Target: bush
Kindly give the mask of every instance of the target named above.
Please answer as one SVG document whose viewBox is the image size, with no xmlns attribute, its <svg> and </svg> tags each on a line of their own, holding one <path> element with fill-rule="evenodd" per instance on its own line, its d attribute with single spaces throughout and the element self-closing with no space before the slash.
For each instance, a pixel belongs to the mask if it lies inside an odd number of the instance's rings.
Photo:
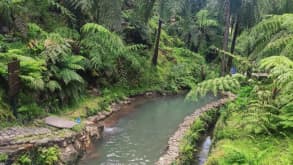
<svg viewBox="0 0 293 165">
<path fill-rule="evenodd" d="M 24 122 L 31 121 L 36 118 L 40 117 L 45 114 L 44 110 L 35 103 L 30 104 L 21 106 L 18 110 L 19 116 L 20 116 L 19 119 Z"/>
<path fill-rule="evenodd" d="M 53 147 L 44 148 L 40 148 L 34 151 L 26 153 L 20 156 L 13 164 L 14 165 L 55 165 L 59 160 L 59 156 L 60 152 L 58 147 L 57 146 L 53 146 Z"/>
<path fill-rule="evenodd" d="M 0 163 L 3 162 L 4 162 L 8 159 L 8 155 L 6 154 L 4 154 L 0 153 Z"/>
<path fill-rule="evenodd" d="M 60 152 L 58 148 L 58 147 L 54 146 L 56 147 L 42 148 L 39 150 L 39 154 L 40 154 L 37 160 L 38 162 L 38 164 L 47 165 L 54 165 L 59 160 L 59 156 Z"/>
</svg>

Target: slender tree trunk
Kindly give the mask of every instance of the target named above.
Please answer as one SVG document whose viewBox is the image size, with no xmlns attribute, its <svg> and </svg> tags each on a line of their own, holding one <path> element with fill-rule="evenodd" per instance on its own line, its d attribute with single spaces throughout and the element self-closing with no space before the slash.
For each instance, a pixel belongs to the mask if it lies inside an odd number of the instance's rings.
<svg viewBox="0 0 293 165">
<path fill-rule="evenodd" d="M 240 20 L 239 14 L 236 18 L 235 23 L 234 32 L 232 41 L 231 46 L 231 51 L 229 51 L 233 54 L 234 53 L 236 44 L 239 31 L 240 26 L 240 22 L 239 18 Z M 232 66 L 233 62 L 233 58 L 229 56 L 228 61 L 227 68 L 227 72 L 229 72 L 229 70 Z"/>
<path fill-rule="evenodd" d="M 224 7 L 225 5 L 225 28 L 223 42 L 223 50 L 226 51 L 227 51 L 228 47 L 229 34 L 230 26 L 230 0 L 225 0 Z M 223 54 L 222 57 L 222 64 L 221 73 L 223 77 L 226 73 L 227 63 L 227 58 L 225 54 Z"/>
<path fill-rule="evenodd" d="M 152 60 L 153 65 L 156 66 L 158 62 L 159 47 L 160 41 L 160 36 L 161 34 L 162 22 L 160 18 L 158 25 L 157 36 L 155 45 L 154 54 Z"/>
</svg>

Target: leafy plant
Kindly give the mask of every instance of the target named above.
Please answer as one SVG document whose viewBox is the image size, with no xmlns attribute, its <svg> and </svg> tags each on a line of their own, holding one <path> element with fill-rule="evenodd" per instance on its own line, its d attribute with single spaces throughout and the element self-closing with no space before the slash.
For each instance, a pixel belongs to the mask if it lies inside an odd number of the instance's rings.
<svg viewBox="0 0 293 165">
<path fill-rule="evenodd" d="M 8 155 L 6 154 L 0 154 L 0 162 L 4 162 L 8 159 Z"/>
<path fill-rule="evenodd" d="M 30 155 L 25 154 L 23 155 L 21 155 L 15 163 L 12 164 L 15 165 L 31 165 L 32 163 L 32 161 L 30 157 L 28 156 Z"/>
<path fill-rule="evenodd" d="M 232 91 L 234 91 L 240 88 L 240 85 L 239 80 L 243 79 L 244 77 L 241 75 L 234 76 L 230 76 L 228 75 L 229 76 L 217 78 L 204 81 L 198 84 L 194 87 L 192 89 L 189 93 L 187 97 L 194 100 L 198 99 L 198 97 L 203 96 L 205 96 L 207 93 L 211 92 L 215 95 L 219 94 L 219 92 Z"/>
<path fill-rule="evenodd" d="M 56 147 L 42 148 L 39 150 L 39 155 L 38 162 L 39 164 L 48 165 L 53 165 L 57 163 L 59 159 L 59 156 L 60 152 L 58 148 L 58 147 L 54 146 Z"/>
</svg>

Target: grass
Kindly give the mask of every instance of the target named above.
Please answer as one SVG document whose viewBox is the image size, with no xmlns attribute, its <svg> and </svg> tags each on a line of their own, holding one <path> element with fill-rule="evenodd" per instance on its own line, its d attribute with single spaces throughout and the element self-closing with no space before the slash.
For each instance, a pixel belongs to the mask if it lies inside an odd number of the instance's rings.
<svg viewBox="0 0 293 165">
<path fill-rule="evenodd" d="M 233 164 L 264 165 L 289 165 L 293 164 L 293 145 L 292 134 L 288 137 L 261 136 L 253 137 L 241 137 L 237 139 L 233 140 L 229 139 L 224 139 L 216 142 L 216 146 L 213 150 L 211 155 L 208 160 L 207 165 L 226 165 Z"/>
<path fill-rule="evenodd" d="M 64 108 L 59 115 L 59 116 L 66 117 L 70 119 L 75 119 L 78 117 L 87 117 L 87 110 L 90 109 L 96 108 L 98 107 L 100 102 L 102 98 L 98 96 L 87 96 L 89 97 L 85 97 L 80 100 L 79 101 L 79 102 L 69 107 Z"/>
</svg>

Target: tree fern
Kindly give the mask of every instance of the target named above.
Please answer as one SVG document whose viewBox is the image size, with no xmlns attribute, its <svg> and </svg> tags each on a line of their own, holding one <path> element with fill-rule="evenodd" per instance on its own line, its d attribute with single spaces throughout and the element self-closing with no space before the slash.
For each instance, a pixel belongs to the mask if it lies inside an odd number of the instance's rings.
<svg viewBox="0 0 293 165">
<path fill-rule="evenodd" d="M 293 107 L 293 103 L 291 101 L 290 103 L 283 107 L 282 107 L 280 116 L 279 117 L 281 121 L 280 120 L 280 124 L 282 127 L 287 129 L 288 128 L 293 128 L 293 110 L 292 112 Z"/>
<path fill-rule="evenodd" d="M 291 92 L 293 88 L 293 62 L 288 58 L 284 56 L 273 56 L 263 59 L 260 63 L 260 69 L 262 69 L 266 70 L 270 72 L 270 77 L 272 81 L 272 99 L 270 104 L 274 104 L 277 106 L 279 115 L 278 117 L 279 119 L 279 124 L 284 128 L 291 128 L 293 127 L 292 122 L 292 116 L 291 112 L 292 108 L 292 92 Z"/>
<path fill-rule="evenodd" d="M 13 59 L 14 58 L 20 60 L 20 77 L 24 87 L 27 87 L 31 89 L 37 89 L 35 90 L 43 89 L 44 85 L 44 83 L 42 79 L 42 72 L 46 70 L 44 60 L 32 58 L 24 55 L 25 54 L 24 50 L 20 49 L 12 49 L 5 53 L 0 53 L 0 62 L 1 60 L 1 55 L 2 57 L 2 65 L 0 64 L 0 74 L 6 78 L 7 79 L 8 78 L 7 63 Z"/>
<path fill-rule="evenodd" d="M 269 70 L 270 72 L 270 76 L 274 81 L 275 85 L 278 86 L 279 89 L 287 90 L 291 90 L 293 86 L 292 84 L 293 78 L 293 63 L 291 60 L 284 56 L 273 56 L 262 60 L 260 64 L 260 68 L 262 69 Z"/>
<path fill-rule="evenodd" d="M 63 69 L 57 74 L 59 75 L 56 75 L 58 78 L 64 81 L 66 85 L 72 81 L 76 81 L 82 83 L 84 83 L 84 81 L 82 77 L 77 73 L 73 70 L 67 69 Z"/>
<path fill-rule="evenodd" d="M 50 92 L 54 92 L 62 89 L 61 85 L 56 81 L 52 80 L 50 80 L 50 81 L 46 83 L 46 88 L 49 89 Z"/>
<path fill-rule="evenodd" d="M 292 58 L 292 51 L 293 39 L 292 35 L 293 19 L 293 14 L 285 14 L 281 15 L 277 15 L 271 16 L 265 19 L 258 24 L 254 27 L 248 33 L 243 33 L 239 38 L 239 45 L 242 46 L 237 49 L 241 50 L 243 54 L 247 54 L 254 59 L 259 59 L 262 57 L 266 57 L 274 55 L 282 55 L 287 56 Z"/>
<path fill-rule="evenodd" d="M 211 92 L 215 95 L 219 94 L 219 92 L 232 91 L 234 91 L 240 88 L 239 78 L 243 78 L 243 76 L 242 75 L 239 75 L 235 76 L 230 76 L 222 77 L 204 81 L 204 82 L 198 84 L 194 87 L 192 89 L 189 93 L 187 97 L 191 99 L 197 100 L 199 96 L 204 96 L 208 93 Z"/>
<path fill-rule="evenodd" d="M 122 74 L 122 68 L 127 68 L 127 72 L 139 72 L 142 68 L 141 69 L 142 58 L 138 56 L 137 51 L 145 47 L 142 45 L 136 45 L 126 46 L 118 35 L 110 31 L 104 27 L 100 25 L 92 23 L 88 23 L 83 26 L 81 30 L 83 37 L 81 40 L 81 46 L 84 51 L 85 55 L 88 59 L 90 65 L 87 65 L 87 69 L 97 71 L 103 74 L 107 77 L 111 74 L 113 79 L 113 76 L 117 77 L 117 79 L 124 78 Z M 132 67 L 126 67 L 127 65 Z"/>
</svg>

